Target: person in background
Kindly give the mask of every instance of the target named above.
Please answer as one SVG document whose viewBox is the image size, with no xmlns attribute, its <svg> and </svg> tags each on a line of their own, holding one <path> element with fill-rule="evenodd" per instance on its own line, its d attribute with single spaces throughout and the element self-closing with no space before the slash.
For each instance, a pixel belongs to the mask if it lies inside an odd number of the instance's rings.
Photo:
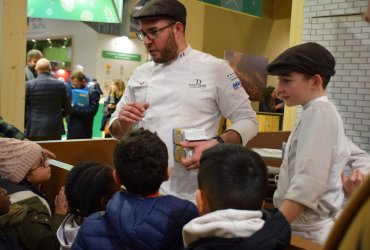
<svg viewBox="0 0 370 250">
<path fill-rule="evenodd" d="M 185 225 L 183 229 L 183 236 L 186 249 L 286 249 L 290 242 L 291 234 L 291 229 L 283 214 L 276 209 L 270 211 L 261 210 L 267 191 L 267 168 L 260 156 L 256 153 L 240 145 L 228 144 L 219 144 L 203 152 L 200 162 L 200 166 L 198 174 L 198 189 L 196 194 L 198 211 L 202 216 L 194 219 Z"/>
<path fill-rule="evenodd" d="M 26 56 L 27 64 L 25 68 L 25 80 L 28 81 L 37 78 L 37 73 L 35 69 L 35 68 L 37 61 L 43 57 L 43 55 L 40 50 L 35 49 L 31 49 L 33 50 L 28 51 Z"/>
<path fill-rule="evenodd" d="M 89 250 L 96 249 L 153 249 L 157 250 L 182 249 L 183 245 L 181 232 L 184 225 L 192 219 L 198 216 L 197 209 L 192 202 L 169 195 L 159 196 L 159 188 L 162 182 L 167 180 L 169 176 L 168 165 L 168 152 L 165 144 L 157 135 L 147 130 L 136 130 L 125 135 L 115 148 L 113 154 L 115 170 L 113 174 L 117 183 L 124 186 L 127 190 L 118 192 L 114 195 L 107 205 L 106 212 L 93 214 L 84 221 L 72 246 L 72 250 L 79 249 Z"/>
<path fill-rule="evenodd" d="M 103 95 L 104 94 L 101 88 L 99 83 L 98 83 L 97 79 L 93 78 L 92 81 L 91 80 L 88 84 L 89 88 L 93 88 L 95 91 L 99 92 L 100 95 Z"/>
<path fill-rule="evenodd" d="M 105 137 L 111 137 L 108 127 L 109 127 L 109 121 L 112 113 L 116 110 L 116 106 L 117 104 L 120 100 L 124 92 L 125 88 L 125 83 L 120 79 L 116 79 L 111 82 L 109 94 L 104 101 L 103 114 L 100 131 L 104 131 Z"/>
<path fill-rule="evenodd" d="M 21 249 L 15 237 L 11 235 L 4 232 L 3 228 L 8 225 L 7 220 L 10 216 L 8 215 L 13 213 L 11 212 L 10 211 L 10 204 L 11 206 L 10 198 L 6 190 L 0 187 L 0 249 L 3 250 L 21 250 Z"/>
<path fill-rule="evenodd" d="M 23 249 L 46 249 L 50 250 L 55 249 L 59 249 L 60 245 L 56 236 L 56 232 L 59 226 L 67 212 L 68 206 L 64 193 L 64 188 L 63 186 L 55 199 L 55 211 L 52 213 L 49 205 L 44 196 L 40 191 L 41 185 L 51 177 L 51 171 L 47 156 L 44 154 L 43 150 L 37 143 L 29 141 L 6 138 L 0 138 L 0 187 L 6 189 L 10 196 L 11 206 L 18 205 L 19 209 L 10 210 L 6 218 L 2 217 L 3 231 L 15 236 Z"/>
<path fill-rule="evenodd" d="M 61 140 L 63 134 L 65 133 L 63 121 L 63 117 L 67 116 L 72 110 L 69 98 L 68 97 L 64 83 L 56 79 L 50 75 L 51 69 L 51 64 L 47 59 L 41 58 L 36 64 L 37 78 L 26 82 L 25 101 L 26 125 L 25 134 L 28 139 L 36 141 L 47 140 Z"/>
<path fill-rule="evenodd" d="M 100 96 L 98 92 L 92 89 L 87 88 L 88 83 L 86 77 L 82 71 L 76 71 L 71 74 L 71 86 L 67 88 L 67 92 L 73 104 L 73 100 L 72 91 L 75 89 L 82 90 L 86 90 L 88 97 L 88 102 L 87 106 L 73 105 L 71 114 L 68 117 L 68 124 L 67 139 L 85 139 L 92 138 L 93 130 L 93 123 L 94 117 L 97 112 L 99 105 Z"/>
<path fill-rule="evenodd" d="M 292 227 L 293 234 L 313 241 L 322 245 L 334 223 L 336 217 L 341 210 L 344 199 L 343 184 L 341 180 L 341 174 L 350 158 L 351 149 L 345 134 L 341 117 L 334 105 L 327 98 L 325 90 L 331 78 L 335 73 L 335 59 L 327 49 L 316 43 L 310 42 L 289 48 L 272 61 L 267 67 L 268 74 L 278 76 L 279 80 L 277 90 L 278 94 L 284 101 L 287 106 L 302 105 L 303 109 L 302 117 L 290 135 L 284 151 L 283 162 L 280 168 L 278 184 L 273 198 L 274 204 L 284 215 Z"/>
<path fill-rule="evenodd" d="M 259 111 L 262 112 L 270 112 L 283 113 L 284 111 L 284 102 L 280 99 L 277 96 L 275 88 L 276 87 L 270 86 L 266 88 L 263 95 L 263 98 L 260 102 L 259 107 Z"/>
<path fill-rule="evenodd" d="M 185 39 L 186 15 L 186 8 L 182 3 L 176 0 L 152 0 L 147 3 L 139 10 L 133 14 L 133 18 L 140 21 L 140 30 L 137 34 L 139 39 L 143 41 L 153 61 L 149 61 L 135 69 L 129 81 L 124 94 L 111 117 L 110 130 L 112 136 L 119 139 L 137 125 L 144 124 L 143 128 L 157 132 L 166 144 L 170 158 L 171 175 L 169 181 L 163 183 L 160 190 L 161 194 L 172 194 L 195 202 L 195 192 L 197 188 L 197 170 L 202 150 L 223 142 L 240 144 L 244 145 L 257 134 L 258 127 L 255 110 L 253 111 L 249 97 L 235 73 L 225 60 L 218 59 L 208 54 L 192 49 Z M 191 157 L 183 158 L 179 162 L 175 162 L 173 132 L 176 128 L 193 128 L 204 129 L 207 140 L 188 142 L 180 142 L 181 146 L 193 152 Z M 231 126 L 219 136 L 218 127 L 222 116 L 231 120 Z"/>
<path fill-rule="evenodd" d="M 63 250 L 70 249 L 81 225 L 86 217 L 92 214 L 92 213 L 105 210 L 106 204 L 115 192 L 119 190 L 119 186 L 115 182 L 113 178 L 113 169 L 106 164 L 94 162 L 78 163 L 68 174 L 65 186 L 65 192 L 69 207 L 70 212 L 66 217 L 60 226 L 57 232 L 57 236 Z"/>
</svg>

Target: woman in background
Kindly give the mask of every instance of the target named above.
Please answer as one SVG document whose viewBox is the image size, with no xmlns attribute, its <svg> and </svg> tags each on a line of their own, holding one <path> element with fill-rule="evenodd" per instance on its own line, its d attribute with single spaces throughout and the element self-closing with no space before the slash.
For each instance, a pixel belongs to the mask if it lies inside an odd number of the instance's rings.
<svg viewBox="0 0 370 250">
<path fill-rule="evenodd" d="M 109 95 L 107 97 L 104 102 L 103 115 L 100 131 L 104 131 L 105 137 L 111 137 L 110 133 L 109 132 L 108 126 L 111 115 L 115 110 L 116 108 L 116 104 L 118 103 L 122 96 L 125 89 L 125 84 L 122 80 L 118 79 L 116 79 L 111 82 Z"/>
<path fill-rule="evenodd" d="M 264 94 L 263 93 L 263 98 L 260 102 L 259 107 L 259 111 L 262 112 L 269 112 L 284 113 L 284 102 L 278 98 L 275 88 L 276 87 L 270 86 L 266 88 Z"/>
</svg>

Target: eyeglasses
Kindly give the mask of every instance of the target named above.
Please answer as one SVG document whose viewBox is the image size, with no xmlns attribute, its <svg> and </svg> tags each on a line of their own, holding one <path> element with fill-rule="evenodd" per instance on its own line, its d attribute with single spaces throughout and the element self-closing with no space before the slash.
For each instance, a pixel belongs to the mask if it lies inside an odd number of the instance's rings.
<svg viewBox="0 0 370 250">
<path fill-rule="evenodd" d="M 140 31 L 139 30 L 136 34 L 139 40 L 144 41 L 145 37 L 146 37 L 151 40 L 155 40 L 158 36 L 161 31 L 174 25 L 177 22 L 174 22 L 170 24 L 159 29 L 151 29 L 146 32 Z"/>
<path fill-rule="evenodd" d="M 39 163 L 39 166 L 35 168 L 30 170 L 29 172 L 31 172 L 37 169 L 43 167 L 41 168 L 46 168 L 46 162 L 48 161 L 48 157 L 43 153 L 42 152 L 42 157 Z"/>
</svg>

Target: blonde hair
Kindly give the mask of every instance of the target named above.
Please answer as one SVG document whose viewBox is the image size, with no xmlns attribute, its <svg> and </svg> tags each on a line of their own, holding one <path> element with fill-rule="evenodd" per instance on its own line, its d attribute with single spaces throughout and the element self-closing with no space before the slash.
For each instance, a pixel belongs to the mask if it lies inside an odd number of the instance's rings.
<svg viewBox="0 0 370 250">
<path fill-rule="evenodd" d="M 117 99 L 120 99 L 122 96 L 124 92 L 125 88 L 125 84 L 123 80 L 119 79 L 116 79 L 112 80 L 112 83 L 117 86 L 117 90 L 116 92 L 112 92 L 111 90 L 110 95 L 114 95 Z"/>
</svg>

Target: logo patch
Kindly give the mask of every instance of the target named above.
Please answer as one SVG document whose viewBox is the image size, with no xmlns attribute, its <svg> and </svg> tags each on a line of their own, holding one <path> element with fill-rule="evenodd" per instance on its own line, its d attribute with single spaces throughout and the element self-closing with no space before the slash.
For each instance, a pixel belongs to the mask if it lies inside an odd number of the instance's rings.
<svg viewBox="0 0 370 250">
<path fill-rule="evenodd" d="M 232 83 L 233 89 L 235 90 L 241 87 L 241 82 L 239 81 Z"/>
<path fill-rule="evenodd" d="M 189 87 L 192 88 L 206 88 L 206 84 L 203 84 L 201 79 L 196 79 L 192 80 L 194 81 L 193 83 L 189 83 Z"/>
</svg>

